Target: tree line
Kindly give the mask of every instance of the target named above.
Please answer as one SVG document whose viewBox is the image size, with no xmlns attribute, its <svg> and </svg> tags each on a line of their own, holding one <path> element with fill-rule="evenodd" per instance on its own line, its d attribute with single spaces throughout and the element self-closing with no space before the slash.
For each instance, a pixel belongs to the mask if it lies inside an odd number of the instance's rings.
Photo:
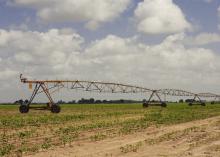
<svg viewBox="0 0 220 157">
<path fill-rule="evenodd" d="M 130 100 L 121 99 L 117 100 L 96 100 L 93 98 L 88 99 L 82 98 L 80 100 L 76 101 L 77 100 L 68 101 L 68 102 L 61 100 L 58 101 L 59 104 L 106 104 L 113 103 L 111 104 L 116 103 L 140 103 L 144 101 Z"/>
</svg>

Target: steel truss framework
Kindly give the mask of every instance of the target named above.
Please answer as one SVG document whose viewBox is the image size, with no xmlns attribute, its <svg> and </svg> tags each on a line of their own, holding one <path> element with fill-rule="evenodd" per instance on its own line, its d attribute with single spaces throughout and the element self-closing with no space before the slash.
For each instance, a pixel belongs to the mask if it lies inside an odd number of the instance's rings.
<svg viewBox="0 0 220 157">
<path fill-rule="evenodd" d="M 191 101 L 189 105 L 198 104 L 204 105 L 204 102 L 200 99 L 203 98 L 212 98 L 219 99 L 220 95 L 209 93 L 200 93 L 198 94 L 182 90 L 174 89 L 163 89 L 155 90 L 147 88 L 142 87 L 123 84 L 117 83 L 111 83 L 95 81 L 90 81 L 68 80 L 29 80 L 26 78 L 22 77 L 21 73 L 20 78 L 21 82 L 29 84 L 30 89 L 34 84 L 35 86 L 31 96 L 29 100 L 24 101 L 20 101 L 21 105 L 20 108 L 20 112 L 22 113 L 26 113 L 29 111 L 29 107 L 33 100 L 34 100 L 35 96 L 41 93 L 45 93 L 49 101 L 48 105 L 47 103 L 47 108 L 51 110 L 54 113 L 59 113 L 60 109 L 59 105 L 55 104 L 51 96 L 54 92 L 56 92 L 63 88 L 78 90 L 95 92 L 104 93 L 150 93 L 150 97 L 149 97 L 148 101 L 147 101 L 143 103 L 143 107 L 148 107 L 148 105 L 161 105 L 162 107 L 166 107 L 166 103 L 162 101 L 161 96 L 162 95 L 177 96 L 190 97 L 194 97 L 192 103 Z M 159 99 L 157 102 L 151 100 L 155 96 Z M 200 101 L 196 101 L 197 98 Z"/>
</svg>

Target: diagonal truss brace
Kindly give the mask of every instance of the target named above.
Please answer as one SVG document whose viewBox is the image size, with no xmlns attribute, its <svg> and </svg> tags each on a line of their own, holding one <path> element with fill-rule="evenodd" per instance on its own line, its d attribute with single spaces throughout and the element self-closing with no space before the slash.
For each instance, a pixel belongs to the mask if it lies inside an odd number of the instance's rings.
<svg viewBox="0 0 220 157">
<path fill-rule="evenodd" d="M 189 103 L 189 106 L 195 105 L 199 105 L 204 106 L 206 105 L 205 102 L 203 102 L 198 94 L 195 94 L 193 99 L 192 102 Z M 198 101 L 197 102 L 197 100 L 198 100 Z"/>
<path fill-rule="evenodd" d="M 161 97 L 159 96 L 161 95 L 159 95 L 157 90 L 153 90 L 148 100 L 148 101 L 143 103 L 143 107 L 148 107 L 150 105 L 155 105 L 159 106 L 166 107 L 166 103 L 162 101 Z M 152 101 L 152 98 L 155 96 L 158 98 L 159 102 L 156 102 Z"/>
<path fill-rule="evenodd" d="M 147 104 L 148 102 L 148 104 L 152 102 L 151 99 L 152 101 L 153 96 L 156 96 L 159 100 L 160 103 L 162 103 L 162 100 L 158 94 L 156 90 L 152 91 L 152 92 L 149 98 Z"/>
<path fill-rule="evenodd" d="M 48 88 L 45 84 L 46 83 L 38 82 L 40 83 L 36 83 L 35 87 L 29 100 L 27 105 L 29 106 L 32 102 L 36 96 L 38 94 L 44 92 L 47 97 L 49 100 L 49 107 L 51 107 L 54 103 L 53 99 L 52 98 Z M 40 89 L 41 89 L 43 90 L 39 92 Z"/>
</svg>

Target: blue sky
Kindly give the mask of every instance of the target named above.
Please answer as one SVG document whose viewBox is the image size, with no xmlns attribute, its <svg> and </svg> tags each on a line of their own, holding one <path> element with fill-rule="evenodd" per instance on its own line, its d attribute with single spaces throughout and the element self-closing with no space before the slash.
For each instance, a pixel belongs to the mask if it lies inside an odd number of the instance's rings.
<svg viewBox="0 0 220 157">
<path fill-rule="evenodd" d="M 182 9 L 188 18 L 191 19 L 195 20 L 200 25 L 201 29 L 201 31 L 205 31 L 212 32 L 218 31 L 218 27 L 217 27 L 219 20 L 217 12 L 217 10 L 220 4 L 220 1 L 216 0 L 213 0 L 215 1 L 209 3 L 203 2 L 203 3 L 199 0 L 187 0 L 181 1 L 183 0 L 178 0 L 176 1 L 175 1 Z"/>
<path fill-rule="evenodd" d="M 92 1 L 88 0 L 13 0 L 0 0 L 0 76 L 1 94 L 0 99 L 7 101 L 12 101 L 20 98 L 19 92 L 21 85 L 17 77 L 21 72 L 32 78 L 52 79 L 57 78 L 82 79 L 85 80 L 100 80 L 114 82 L 121 82 L 143 86 L 156 89 L 163 88 L 178 88 L 191 91 L 220 93 L 220 88 L 218 87 L 220 62 L 219 49 L 220 36 L 219 32 L 220 18 L 220 1 L 216 0 L 100 0 L 96 0 Z"/>
<path fill-rule="evenodd" d="M 114 34 L 127 37 L 133 35 L 137 32 L 132 28 L 134 27 L 130 21 L 133 16 L 134 9 L 141 0 L 134 0 L 132 5 L 124 12 L 120 18 L 112 22 L 109 22 L 103 26 L 98 30 L 94 31 L 90 31 L 83 28 L 81 23 L 73 21 L 69 22 L 48 24 L 39 25 L 36 21 L 36 11 L 32 9 L 25 7 L 18 7 L 6 5 L 7 0 L 1 0 L 0 5 L 0 19 L 1 17 L 0 27 L 4 29 L 10 29 L 11 26 L 20 25 L 26 23 L 27 19 L 31 20 L 26 24 L 31 27 L 29 28 L 32 30 L 42 31 L 46 31 L 51 28 L 72 27 L 85 37 L 89 40 L 93 40 L 98 38 L 102 38 L 108 34 Z M 195 24 L 200 26 L 197 31 L 191 33 L 195 34 L 202 31 L 211 32 L 219 32 L 218 28 L 219 18 L 217 12 L 217 10 L 220 4 L 220 1 L 214 0 L 212 2 L 208 3 L 201 0 L 173 0 L 182 10 L 188 19 Z"/>
</svg>

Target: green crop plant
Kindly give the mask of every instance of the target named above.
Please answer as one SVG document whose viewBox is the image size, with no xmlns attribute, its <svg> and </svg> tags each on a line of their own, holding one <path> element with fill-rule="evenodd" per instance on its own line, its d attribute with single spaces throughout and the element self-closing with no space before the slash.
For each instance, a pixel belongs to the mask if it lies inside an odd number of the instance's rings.
<svg viewBox="0 0 220 157">
<path fill-rule="evenodd" d="M 105 139 L 107 136 L 105 134 L 99 133 L 91 136 L 90 137 L 91 141 L 99 141 Z"/>
<path fill-rule="evenodd" d="M 199 106 L 189 106 L 183 103 L 174 103 L 168 104 L 167 108 L 162 108 L 157 106 L 151 106 L 143 109 L 142 104 L 84 104 L 62 105 L 62 112 L 56 115 L 52 114 L 48 111 L 38 111 L 33 110 L 27 114 L 20 114 L 17 110 L 18 106 L 12 105 L 4 106 L 6 105 L 0 105 L 0 146 L 1 156 L 6 155 L 11 156 L 15 155 L 16 150 L 21 150 L 24 152 L 37 152 L 41 149 L 48 149 L 52 147 L 62 145 L 67 146 L 71 146 L 74 141 L 83 139 L 84 140 L 96 141 L 117 136 L 136 133 L 137 132 L 142 131 L 150 126 L 155 126 L 159 127 L 181 123 L 207 118 L 220 115 L 220 104 L 208 105 L 203 107 Z M 176 132 L 164 135 L 159 140 L 170 138 L 174 140 L 180 138 L 182 134 L 185 134 L 197 131 L 198 128 L 190 128 L 192 129 L 186 130 L 182 133 Z M 130 146 L 125 146 L 121 148 L 122 152 L 133 151 L 139 150 L 134 145 Z M 153 144 L 158 142 L 149 139 L 145 141 Z"/>
<path fill-rule="evenodd" d="M 45 138 L 43 144 L 41 146 L 42 149 L 49 149 L 52 145 L 51 141 L 52 142 L 53 141 L 49 138 Z"/>
<path fill-rule="evenodd" d="M 120 149 L 122 153 L 137 152 L 138 150 L 143 144 L 142 142 L 137 142 L 139 143 L 132 144 L 128 144 L 124 146 L 120 147 Z"/>
</svg>

